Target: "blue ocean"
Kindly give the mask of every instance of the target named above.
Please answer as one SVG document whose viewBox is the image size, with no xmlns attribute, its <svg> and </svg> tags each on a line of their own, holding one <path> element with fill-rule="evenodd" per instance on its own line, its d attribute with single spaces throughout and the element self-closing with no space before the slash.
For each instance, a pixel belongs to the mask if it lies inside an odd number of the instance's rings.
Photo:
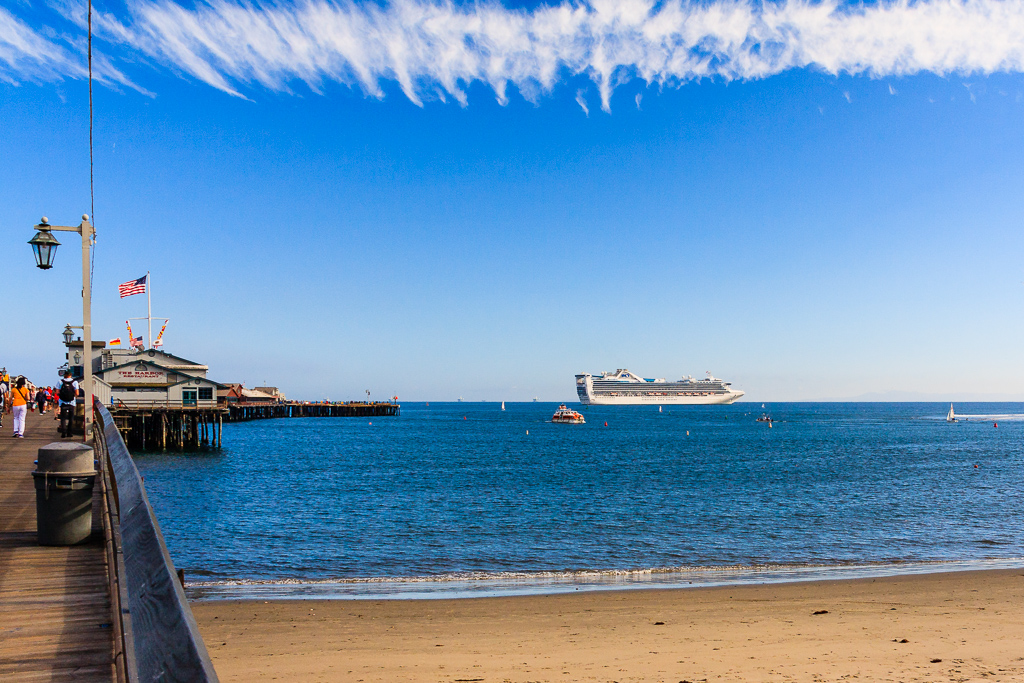
<svg viewBox="0 0 1024 683">
<path fill-rule="evenodd" d="M 957 404 L 960 422 L 946 423 L 947 403 L 796 403 L 658 407 L 650 406 L 579 407 L 586 425 L 553 424 L 549 421 L 558 404 L 540 403 L 429 403 L 405 403 L 398 417 L 279 419 L 224 425 L 224 449 L 194 453 L 142 453 L 135 456 L 175 564 L 186 571 L 191 597 L 420 597 L 763 581 L 994 566 L 1024 566 L 1024 404 Z M 763 412 L 772 416 L 772 423 L 756 421 Z"/>
</svg>

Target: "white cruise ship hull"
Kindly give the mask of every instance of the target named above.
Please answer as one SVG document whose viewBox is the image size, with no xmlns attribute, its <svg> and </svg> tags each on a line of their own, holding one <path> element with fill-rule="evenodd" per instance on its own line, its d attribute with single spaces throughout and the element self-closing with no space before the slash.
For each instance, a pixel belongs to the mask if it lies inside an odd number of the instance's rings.
<svg viewBox="0 0 1024 683">
<path fill-rule="evenodd" d="M 586 373 L 575 376 L 578 398 L 583 405 L 717 405 L 730 404 L 744 395 L 744 391 L 732 390 L 729 383 L 709 376 L 706 380 L 683 379 L 677 382 L 667 382 L 663 379 L 646 380 L 623 368 L 613 373 L 604 373 L 598 377 Z"/>
<path fill-rule="evenodd" d="M 698 405 L 731 404 L 745 394 L 741 391 L 733 391 L 725 394 L 702 396 L 658 396 L 652 395 L 630 396 L 608 396 L 604 395 L 592 396 L 580 396 L 580 402 L 584 405 Z"/>
</svg>

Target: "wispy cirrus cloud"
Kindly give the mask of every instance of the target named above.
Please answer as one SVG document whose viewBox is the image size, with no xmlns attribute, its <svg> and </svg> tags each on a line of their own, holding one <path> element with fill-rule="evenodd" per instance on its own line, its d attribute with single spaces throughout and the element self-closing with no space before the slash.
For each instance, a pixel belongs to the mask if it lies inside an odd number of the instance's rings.
<svg viewBox="0 0 1024 683">
<path fill-rule="evenodd" d="M 79 77 L 83 75 L 73 55 L 59 44 L 37 32 L 6 9 L 0 6 L 0 80 L 12 84 L 25 80 L 52 80 L 65 77 Z"/>
<path fill-rule="evenodd" d="M 36 30 L 4 8 L 0 6 L 0 81 L 14 85 L 24 81 L 35 82 L 59 81 L 67 78 L 78 79 L 87 77 L 88 67 L 85 52 L 85 37 L 79 34 L 73 39 L 50 29 L 46 31 Z M 124 85 L 145 92 L 134 84 L 101 53 L 94 54 L 93 67 L 94 78 L 103 83 Z"/>
<path fill-rule="evenodd" d="M 608 110 L 615 86 L 634 78 L 669 87 L 708 77 L 726 80 L 766 78 L 793 68 L 816 68 L 832 74 L 865 74 L 875 77 L 916 74 L 1019 72 L 1024 70 L 1024 4 L 1015 0 L 904 0 L 867 5 L 785 0 L 781 2 L 606 0 L 546 5 L 526 12 L 493 3 L 458 4 L 433 0 L 395 0 L 385 5 L 338 0 L 301 0 L 293 4 L 258 5 L 243 1 L 213 0 L 187 7 L 169 0 L 131 3 L 127 16 L 97 13 L 93 25 L 113 54 L 142 53 L 153 67 L 171 69 L 237 96 L 254 87 L 287 92 L 300 83 L 318 92 L 326 82 L 351 83 L 372 96 L 383 96 L 382 82 L 395 81 L 414 103 L 434 96 L 466 103 L 469 84 L 486 83 L 504 103 L 510 85 L 533 100 L 573 75 L 584 75 L 596 84 L 603 109 Z M 49 63 L 38 59 L 39 49 L 29 41 L 8 56 L 4 20 L 19 21 L 0 9 L 0 64 L 16 75 L 19 69 L 57 69 L 70 64 L 69 76 L 78 77 L 72 60 Z M 64 15 L 81 20 L 81 8 L 73 5 Z"/>
</svg>

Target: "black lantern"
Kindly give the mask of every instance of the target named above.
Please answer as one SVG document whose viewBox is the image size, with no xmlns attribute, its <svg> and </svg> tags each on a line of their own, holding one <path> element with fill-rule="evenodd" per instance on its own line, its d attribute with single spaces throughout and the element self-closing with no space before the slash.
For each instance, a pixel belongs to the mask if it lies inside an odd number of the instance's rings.
<svg viewBox="0 0 1024 683">
<path fill-rule="evenodd" d="M 67 325 L 64 330 L 62 334 L 66 345 L 70 346 L 70 345 L 74 339 L 74 333 L 70 325 Z"/>
<path fill-rule="evenodd" d="M 28 242 L 32 247 L 38 267 L 41 269 L 51 269 L 56 250 L 60 243 L 57 239 L 52 236 L 46 217 L 43 217 L 40 224 L 35 226 L 38 231 L 34 237 Z"/>
</svg>

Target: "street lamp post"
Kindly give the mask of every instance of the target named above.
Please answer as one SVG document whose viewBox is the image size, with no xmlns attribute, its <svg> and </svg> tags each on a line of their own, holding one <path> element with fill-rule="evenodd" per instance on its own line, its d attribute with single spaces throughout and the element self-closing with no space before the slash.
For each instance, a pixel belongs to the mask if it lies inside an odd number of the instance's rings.
<svg viewBox="0 0 1024 683">
<path fill-rule="evenodd" d="M 76 227 L 50 225 L 46 217 L 42 218 L 40 224 L 36 225 L 37 233 L 29 243 L 33 249 L 37 267 L 44 270 L 52 268 L 56 248 L 61 244 L 52 236 L 51 231 L 75 232 L 80 234 L 82 242 L 83 312 L 83 328 L 84 376 L 83 380 L 84 398 L 84 441 L 89 442 L 92 433 L 93 393 L 92 381 L 91 324 L 90 250 L 95 233 L 87 215 L 83 215 L 80 225 Z"/>
</svg>

